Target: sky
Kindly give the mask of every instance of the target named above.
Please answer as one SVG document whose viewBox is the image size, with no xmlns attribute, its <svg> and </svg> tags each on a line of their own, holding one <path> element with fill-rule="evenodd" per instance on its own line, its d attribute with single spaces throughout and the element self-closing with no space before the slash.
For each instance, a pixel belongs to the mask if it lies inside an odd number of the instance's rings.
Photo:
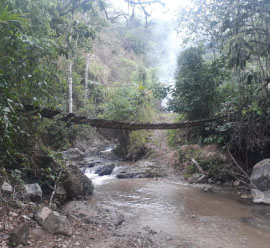
<svg viewBox="0 0 270 248">
<path fill-rule="evenodd" d="M 184 7 L 189 5 L 190 1 L 186 0 L 164 0 L 162 1 L 166 4 L 165 7 L 164 7 L 159 4 L 153 5 L 153 10 L 152 15 L 154 18 L 165 19 L 171 19 L 175 17 L 180 8 Z"/>
<path fill-rule="evenodd" d="M 177 10 L 184 6 L 188 6 L 190 3 L 190 1 L 188 0 L 163 0 L 164 4 L 165 2 L 165 7 L 159 4 L 152 4 L 151 8 L 153 9 L 152 13 L 152 17 L 154 18 L 165 19 L 171 18 L 177 14 Z M 127 9 L 127 3 L 123 0 L 111 0 L 112 4 L 117 7 L 122 8 L 125 10 Z"/>
</svg>

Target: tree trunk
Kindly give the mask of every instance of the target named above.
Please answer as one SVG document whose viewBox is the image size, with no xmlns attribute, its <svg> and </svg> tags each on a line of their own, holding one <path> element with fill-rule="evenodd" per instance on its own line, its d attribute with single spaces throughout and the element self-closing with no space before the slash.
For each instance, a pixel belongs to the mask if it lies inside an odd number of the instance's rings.
<svg viewBox="0 0 270 248">
<path fill-rule="evenodd" d="M 72 72 L 72 68 L 73 66 L 72 59 L 69 64 L 68 77 L 68 113 L 72 113 L 73 111 L 73 99 L 72 95 L 73 91 L 73 87 Z"/>
<path fill-rule="evenodd" d="M 116 133 L 118 133 L 118 138 L 119 146 L 116 150 L 116 153 L 119 155 L 123 155 L 123 156 L 127 155 L 128 151 L 128 149 L 130 141 L 130 136 L 129 138 L 130 131 L 128 130 L 120 130 Z"/>
<path fill-rule="evenodd" d="M 85 73 L 85 80 L 84 84 L 85 94 L 85 104 L 87 103 L 88 95 L 88 80 L 89 66 L 89 62 L 90 54 L 88 53 L 86 54 L 86 58 Z"/>
</svg>

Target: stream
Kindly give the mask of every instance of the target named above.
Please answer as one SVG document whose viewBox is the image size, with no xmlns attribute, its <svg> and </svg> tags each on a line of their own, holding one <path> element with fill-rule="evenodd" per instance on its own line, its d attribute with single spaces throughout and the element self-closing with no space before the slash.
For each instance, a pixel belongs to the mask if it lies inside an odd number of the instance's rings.
<svg viewBox="0 0 270 248">
<path fill-rule="evenodd" d="M 240 202 L 229 195 L 222 195 L 202 192 L 199 188 L 190 186 L 183 182 L 179 183 L 171 182 L 164 180 L 136 179 L 127 179 L 123 180 L 112 180 L 102 185 L 96 186 L 94 197 L 97 203 L 123 213 L 128 224 L 125 228 L 127 233 L 139 230 L 147 226 L 154 230 L 165 234 L 169 237 L 191 241 L 194 247 L 239 248 L 254 248 L 258 247 L 263 248 L 270 248 L 270 235 L 266 220 L 267 218 L 269 224 L 269 207 L 265 206 L 259 206 Z"/>
<path fill-rule="evenodd" d="M 190 185 L 184 181 L 179 180 L 175 181 L 167 179 L 117 179 L 115 175 L 118 169 L 117 166 L 111 175 L 100 177 L 89 170 L 85 173 L 93 181 L 95 188 L 91 203 L 99 207 L 119 212 L 123 215 L 125 220 L 119 231 L 123 235 L 128 235 L 139 232 L 145 228 L 149 228 L 155 232 L 157 236 L 167 237 L 164 244 L 157 247 L 170 247 L 231 248 L 270 248 L 270 210 L 269 206 L 263 205 L 255 205 L 248 200 L 240 199 L 232 194 L 204 192 L 202 185 Z"/>
</svg>

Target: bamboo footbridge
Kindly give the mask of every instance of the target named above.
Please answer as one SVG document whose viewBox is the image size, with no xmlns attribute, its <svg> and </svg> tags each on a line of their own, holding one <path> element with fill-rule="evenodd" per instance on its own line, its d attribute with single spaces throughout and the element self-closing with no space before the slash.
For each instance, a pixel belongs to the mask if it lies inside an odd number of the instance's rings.
<svg viewBox="0 0 270 248">
<path fill-rule="evenodd" d="M 39 115 L 45 118 L 53 119 L 65 122 L 71 123 L 88 125 L 92 127 L 98 128 L 117 129 L 127 130 L 134 131 L 132 130 L 155 129 L 179 129 L 184 128 L 201 125 L 202 124 L 219 120 L 224 119 L 226 116 L 219 117 L 192 121 L 188 121 L 176 123 L 139 123 L 116 121 L 112 120 L 98 119 L 90 119 L 85 117 L 77 116 L 73 113 L 68 114 L 64 114 L 57 110 L 53 110 L 46 108 L 42 108 L 36 107 L 32 105 L 24 105 L 22 112 L 26 113 L 30 113 L 32 115 Z"/>
</svg>

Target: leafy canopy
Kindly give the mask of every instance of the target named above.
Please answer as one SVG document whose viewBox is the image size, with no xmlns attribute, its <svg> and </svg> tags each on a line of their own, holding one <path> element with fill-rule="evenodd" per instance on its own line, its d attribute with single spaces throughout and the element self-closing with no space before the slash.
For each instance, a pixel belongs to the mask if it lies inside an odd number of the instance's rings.
<svg viewBox="0 0 270 248">
<path fill-rule="evenodd" d="M 216 89 L 217 85 L 215 81 L 215 74 L 213 69 L 210 64 L 206 63 L 203 58 L 203 48 L 192 47 L 187 49 L 180 53 L 178 58 L 177 65 L 177 69 L 175 75 L 175 87 L 172 91 L 172 98 L 169 104 L 169 110 L 180 113 L 185 114 L 188 120 L 193 120 L 197 119 L 206 118 L 210 116 L 213 111 L 213 105 L 214 105 Z"/>
</svg>

